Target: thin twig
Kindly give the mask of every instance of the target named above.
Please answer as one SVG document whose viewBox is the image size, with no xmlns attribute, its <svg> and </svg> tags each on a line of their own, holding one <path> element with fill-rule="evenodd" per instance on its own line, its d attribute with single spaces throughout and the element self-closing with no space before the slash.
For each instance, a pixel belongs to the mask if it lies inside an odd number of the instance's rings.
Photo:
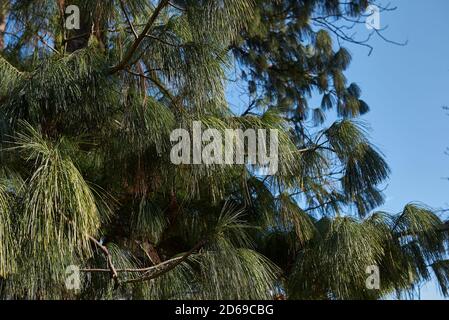
<svg viewBox="0 0 449 320">
<path fill-rule="evenodd" d="M 118 274 L 116 269 L 112 261 L 112 257 L 107 247 L 102 244 L 96 239 L 90 236 L 87 237 L 97 246 L 97 247 L 101 249 L 106 257 L 108 266 L 108 272 L 110 272 L 112 278 L 116 284 L 117 287 L 119 284 Z"/>
<path fill-rule="evenodd" d="M 127 21 L 127 22 L 131 29 L 133 34 L 134 34 L 135 38 L 138 39 L 138 35 L 136 31 L 128 14 L 126 10 L 125 4 L 124 4 L 123 0 L 120 0 L 120 5 L 123 12 Z"/>
<path fill-rule="evenodd" d="M 79 270 L 82 272 L 89 273 L 111 273 L 115 282 L 117 286 L 120 284 L 118 280 L 118 273 L 141 273 L 145 275 L 136 279 L 132 279 L 122 282 L 123 284 L 128 283 L 145 282 L 159 277 L 174 269 L 178 266 L 185 261 L 197 251 L 203 247 L 207 242 L 206 240 L 202 240 L 197 243 L 193 248 L 180 257 L 172 258 L 152 267 L 142 268 L 116 269 L 113 265 L 111 256 L 108 249 L 97 240 L 94 238 L 89 236 L 89 239 L 99 247 L 103 251 L 106 256 L 108 260 L 108 269 L 95 268 L 83 269 Z M 144 276 L 154 271 L 156 271 L 155 273 Z"/>
</svg>

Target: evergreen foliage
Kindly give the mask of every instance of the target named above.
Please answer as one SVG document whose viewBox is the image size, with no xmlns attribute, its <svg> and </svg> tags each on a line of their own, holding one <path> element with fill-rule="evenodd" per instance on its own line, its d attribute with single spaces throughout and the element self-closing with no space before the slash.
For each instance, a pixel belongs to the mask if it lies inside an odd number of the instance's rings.
<svg viewBox="0 0 449 320">
<path fill-rule="evenodd" d="M 295 299 L 379 299 L 393 293 L 409 292 L 434 274 L 444 294 L 449 294 L 448 227 L 430 208 L 411 203 L 398 215 L 372 211 L 384 203 L 381 187 L 390 173 L 382 154 L 370 143 L 366 127 L 358 117 L 370 111 L 357 84 L 349 83 L 344 74 L 352 59 L 348 50 L 337 44 L 329 29 L 317 27 L 316 18 L 324 16 L 355 19 L 361 18 L 370 0 L 261 0 L 126 0 L 7 0 L 8 38 L 0 52 L 0 297 L 26 299 L 272 299 L 279 296 Z M 193 121 L 201 121 L 204 127 L 219 129 L 279 129 L 279 172 L 262 178 L 252 166 L 174 165 L 170 162 L 170 133 L 177 128 L 191 129 Z M 231 76 L 235 76 L 251 101 L 243 114 L 238 114 L 226 98 Z M 81 30 L 64 29 L 64 8 L 73 3 L 81 9 Z M 381 271 L 381 290 L 367 290 L 365 283 L 367 266 L 378 265 Z M 79 265 L 82 278 L 80 291 L 65 288 L 67 266 Z M 319 95 L 323 102 L 315 109 L 307 105 L 312 95 Z M 325 118 L 333 109 L 338 119 L 328 127 Z"/>
</svg>

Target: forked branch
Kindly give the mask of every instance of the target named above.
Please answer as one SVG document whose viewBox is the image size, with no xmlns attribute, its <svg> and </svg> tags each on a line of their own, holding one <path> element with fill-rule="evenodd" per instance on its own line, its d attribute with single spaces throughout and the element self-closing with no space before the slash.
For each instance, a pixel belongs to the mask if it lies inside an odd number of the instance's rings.
<svg viewBox="0 0 449 320">
<path fill-rule="evenodd" d="M 157 7 L 155 9 L 148 22 L 143 30 L 136 39 L 131 46 L 121 61 L 117 65 L 113 67 L 108 71 L 112 74 L 124 69 L 128 66 L 129 62 L 130 61 L 142 42 L 147 36 L 148 33 L 154 24 L 163 9 L 169 4 L 169 0 L 161 0 Z"/>
</svg>

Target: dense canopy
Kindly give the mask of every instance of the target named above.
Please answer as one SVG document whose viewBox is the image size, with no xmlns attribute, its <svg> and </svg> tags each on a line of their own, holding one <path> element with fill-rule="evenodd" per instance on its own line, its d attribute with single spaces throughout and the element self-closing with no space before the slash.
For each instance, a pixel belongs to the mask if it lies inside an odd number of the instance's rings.
<svg viewBox="0 0 449 320">
<path fill-rule="evenodd" d="M 415 286 L 436 277 L 444 294 L 449 294 L 448 227 L 428 206 L 409 203 L 401 213 L 375 212 L 385 199 L 381 190 L 390 172 L 382 153 L 371 144 L 362 115 L 370 111 L 358 86 L 344 77 L 352 56 L 343 46 L 345 37 L 336 26 L 345 21 L 363 21 L 369 0 L 158 0 L 0 0 L 0 297 L 26 299 L 182 299 L 381 299 L 391 294 L 413 292 Z M 205 128 L 275 129 L 279 131 L 279 172 L 263 177 L 253 165 L 173 165 L 170 160 L 170 133 L 177 128 L 191 129 L 193 121 L 201 121 Z M 79 266 L 82 283 L 77 291 L 66 288 L 67 267 Z M 80 8 L 80 29 L 68 29 L 65 10 L 70 4 Z M 367 270 L 372 265 L 380 269 L 380 290 L 366 288 Z M 245 99 L 230 99 L 229 89 L 241 90 Z M 312 97 L 321 98 L 321 106 L 308 105 Z"/>
</svg>

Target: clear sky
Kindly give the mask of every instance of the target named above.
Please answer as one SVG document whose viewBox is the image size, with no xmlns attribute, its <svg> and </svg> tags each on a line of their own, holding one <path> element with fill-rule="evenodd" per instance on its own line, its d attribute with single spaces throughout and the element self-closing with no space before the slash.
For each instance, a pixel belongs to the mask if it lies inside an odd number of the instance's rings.
<svg viewBox="0 0 449 320">
<path fill-rule="evenodd" d="M 398 212 L 409 202 L 418 201 L 437 208 L 449 208 L 449 181 L 443 178 L 449 176 L 449 156 L 444 155 L 449 143 L 447 133 L 449 126 L 449 117 L 441 106 L 449 106 L 449 0 L 393 0 L 390 5 L 397 6 L 397 11 L 381 13 L 381 26 L 389 28 L 383 33 L 391 39 L 400 42 L 408 40 L 408 46 L 401 47 L 386 43 L 380 39 L 374 39 L 370 42 L 375 48 L 370 57 L 366 49 L 353 46 L 348 46 L 353 56 L 353 61 L 347 73 L 348 79 L 359 84 L 363 92 L 363 98 L 371 106 L 371 112 L 363 118 L 370 124 L 372 141 L 381 149 L 393 171 L 386 191 L 387 201 L 383 209 L 390 212 Z M 437 299 L 441 297 L 436 286 L 432 284 L 422 289 L 422 299 Z"/>
</svg>

